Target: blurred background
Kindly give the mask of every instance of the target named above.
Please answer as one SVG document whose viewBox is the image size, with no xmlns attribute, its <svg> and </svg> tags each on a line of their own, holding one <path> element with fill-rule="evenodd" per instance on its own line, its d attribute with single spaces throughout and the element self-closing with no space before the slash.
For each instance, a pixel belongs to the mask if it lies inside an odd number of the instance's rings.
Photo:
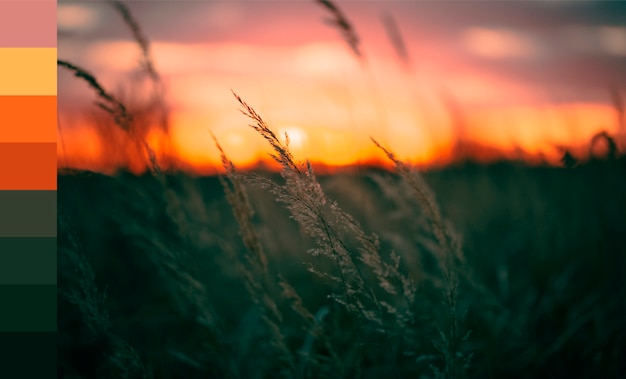
<svg viewBox="0 0 626 379">
<path fill-rule="evenodd" d="M 353 53 L 338 30 L 325 22 L 330 16 L 329 11 L 313 1 L 132 1 L 128 5 L 150 42 L 150 53 L 163 82 L 162 93 L 168 105 L 169 155 L 190 171 L 211 173 L 220 159 L 208 132 L 213 131 L 236 164 L 249 165 L 266 158 L 264 142 L 253 133 L 238 110 L 231 89 L 244 98 L 280 133 L 288 132 L 295 155 L 332 166 L 354 164 L 379 157 L 368 136 L 373 136 L 392 148 L 400 158 L 425 166 L 445 163 L 457 157 L 459 139 L 466 145 L 465 155 L 484 160 L 512 156 L 530 161 L 558 162 L 563 152 L 557 147 L 584 145 L 598 132 L 621 133 L 615 107 L 626 82 L 626 3 L 617 1 L 348 1 L 338 3 L 360 40 L 361 59 Z M 93 73 L 105 88 L 139 105 L 147 84 L 136 77 L 142 54 L 127 25 L 109 3 L 102 1 L 58 1 L 58 56 Z M 102 132 L 101 111 L 94 107 L 95 96 L 84 83 L 59 70 L 59 165 L 110 172 L 122 165 L 141 170 L 141 164 L 127 154 L 113 155 L 105 145 L 114 137 Z M 157 153 L 162 153 L 163 131 L 156 120 L 145 120 L 145 137 Z"/>
<path fill-rule="evenodd" d="M 286 378 L 462 378 L 624 378 L 626 371 L 626 276 L 626 170 L 624 108 L 626 74 L 626 1 L 337 1 L 358 40 L 335 24 L 327 2 L 307 1 L 127 1 L 128 9 L 103 1 L 58 2 L 58 57 L 91 72 L 100 84 L 128 107 L 133 123 L 119 123 L 96 104 L 104 101 L 66 65 L 59 68 L 58 225 L 59 377 L 72 378 L 276 378 L 281 371 Z M 391 333 L 382 337 L 380 325 L 352 315 L 332 297 L 342 293 L 341 280 L 328 279 L 342 269 L 337 261 L 308 253 L 321 250 L 319 234 L 341 236 L 346 250 L 358 256 L 363 239 L 356 227 L 343 225 L 352 216 L 366 234 L 376 234 L 384 275 L 399 269 L 416 291 L 387 292 L 376 271 L 358 263 L 373 290 L 392 310 L 367 309 L 388 321 Z M 292 174 L 280 197 L 259 185 L 282 186 L 286 178 L 264 169 L 238 176 L 212 176 L 222 165 L 211 131 L 239 169 L 268 165 L 269 144 L 252 129 L 231 91 L 236 92 L 280 134 L 288 133 L 294 157 L 315 161 L 317 177 Z M 446 250 L 433 229 L 428 210 L 439 209 L 464 257 L 457 303 L 450 307 Z M 382 158 L 369 136 L 423 170 L 423 178 L 412 182 L 392 171 L 366 166 Z M 326 233 L 290 213 L 296 208 L 330 216 L 321 223 Z M 267 252 L 263 273 L 252 266 L 260 250 Z M 283 278 L 294 290 L 287 294 L 274 278 Z M 165 170 L 157 170 L 146 153 L 152 153 Z M 340 167 L 356 164 L 359 170 L 337 172 Z M 336 205 L 350 215 L 338 218 Z"/>
</svg>

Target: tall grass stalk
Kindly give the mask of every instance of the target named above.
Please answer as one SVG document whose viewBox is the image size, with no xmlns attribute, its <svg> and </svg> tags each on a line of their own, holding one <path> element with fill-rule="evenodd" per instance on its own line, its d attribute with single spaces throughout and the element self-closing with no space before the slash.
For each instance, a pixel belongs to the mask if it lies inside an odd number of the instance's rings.
<svg viewBox="0 0 626 379">
<path fill-rule="evenodd" d="M 206 355 L 201 359 L 208 358 L 219 372 L 229 377 L 238 377 L 238 368 L 233 359 L 233 353 L 223 333 L 221 322 L 209 300 L 206 287 L 199 281 L 189 262 L 191 246 L 187 240 L 185 226 L 188 220 L 184 213 L 181 194 L 170 187 L 168 179 L 162 171 L 154 152 L 144 138 L 136 133 L 133 116 L 124 103 L 105 89 L 93 75 L 83 68 L 63 60 L 58 60 L 58 65 L 73 72 L 75 76 L 84 81 L 96 92 L 99 107 L 114 118 L 115 124 L 123 130 L 140 151 L 145 153 L 147 164 L 160 187 L 163 196 L 157 204 L 152 204 L 159 219 L 148 221 L 154 222 L 153 229 L 143 224 L 126 221 L 123 227 L 124 232 L 139 250 L 150 251 L 146 258 L 154 265 L 158 276 L 162 278 L 180 316 L 192 319 L 197 328 L 205 332 L 207 339 L 204 344 Z M 203 365 L 179 350 L 170 353 L 199 366 Z M 163 222 L 170 228 L 164 232 L 157 233 L 159 222 Z"/>
<path fill-rule="evenodd" d="M 400 320 L 413 319 L 411 308 L 415 290 L 412 279 L 399 271 L 400 257 L 392 253 L 388 259 L 382 258 L 380 243 L 377 235 L 366 233 L 355 219 L 339 207 L 337 203 L 328 199 L 314 173 L 310 162 L 298 163 L 290 151 L 288 134 L 285 145 L 259 115 L 236 94 L 234 95 L 242 107 L 242 113 L 254 121 L 251 127 L 267 140 L 274 152 L 269 155 L 282 166 L 281 175 L 285 183 L 279 184 L 257 175 L 252 175 L 249 180 L 274 194 L 277 200 L 285 205 L 293 218 L 307 235 L 314 240 L 316 247 L 309 251 L 310 255 L 326 257 L 335 263 L 337 271 L 333 274 L 319 271 L 311 266 L 309 271 L 337 283 L 341 288 L 341 293 L 332 293 L 330 297 L 345 308 L 357 321 L 356 327 L 361 329 L 367 325 L 373 326 L 374 330 L 389 339 L 400 331 L 392 327 Z M 390 297 L 400 296 L 406 300 L 405 305 L 399 310 L 395 301 L 389 302 L 380 299 L 381 292 Z M 348 240 L 356 241 L 356 246 L 352 247 Z M 394 320 L 393 324 L 388 323 L 390 318 Z"/>
<path fill-rule="evenodd" d="M 234 163 L 230 160 L 213 134 L 213 140 L 220 153 L 222 164 L 226 172 L 224 176 L 220 176 L 220 181 L 239 227 L 240 235 L 247 250 L 243 257 L 234 257 L 240 272 L 244 279 L 246 288 L 252 299 L 259 308 L 264 322 L 270 334 L 271 345 L 284 366 L 283 375 L 287 378 L 295 377 L 296 369 L 295 360 L 287 344 L 286 339 L 281 330 L 281 326 L 284 318 L 275 299 L 277 294 L 269 277 L 267 258 L 257 232 L 252 223 L 253 211 L 243 184 L 239 178 Z"/>
<path fill-rule="evenodd" d="M 329 0 L 315 0 L 329 12 L 331 17 L 325 20 L 329 25 L 335 28 L 339 31 L 351 50 L 357 58 L 358 60 L 362 61 L 366 58 L 361 51 L 360 40 L 352 24 L 340 9 L 339 7 Z"/>
<path fill-rule="evenodd" d="M 327 335 L 323 321 L 324 315 L 330 312 L 327 306 L 322 307 L 314 316 L 305 306 L 301 297 L 283 276 L 279 275 L 279 284 L 282 290 L 282 297 L 291 302 L 291 309 L 300 317 L 304 324 L 304 329 L 307 335 L 302 346 L 298 352 L 301 362 L 298 374 L 303 377 L 309 368 L 324 367 L 328 367 L 325 377 L 334 378 L 342 378 L 346 373 L 338 353 Z M 315 352 L 312 345 L 315 339 L 319 339 L 330 356 L 327 360 Z"/>
<path fill-rule="evenodd" d="M 290 301 L 292 310 L 301 318 L 308 336 L 320 339 L 330 355 L 330 360 L 335 376 L 342 367 L 337 353 L 328 339 L 322 324 L 304 305 L 300 296 L 284 277 L 278 275 L 278 281 L 272 280 L 269 273 L 268 261 L 258 234 L 252 222 L 254 211 L 250 203 L 241 175 L 237 170 L 234 164 L 229 158 L 213 134 L 213 139 L 220 154 L 225 174 L 220 177 L 220 181 L 239 227 L 240 234 L 248 252 L 242 257 L 234 257 L 241 274 L 245 281 L 246 287 L 252 299 L 261 310 L 263 319 L 271 335 L 272 345 L 286 367 L 283 373 L 287 378 L 306 377 L 309 367 L 314 368 L 324 367 L 318 354 L 310 349 L 302 349 L 298 352 L 302 362 L 296 366 L 296 358 L 286 343 L 286 338 L 280 329 L 284 323 L 284 318 L 275 299 L 279 297 Z"/>
<path fill-rule="evenodd" d="M 132 119 L 129 112 L 124 104 L 102 86 L 93 74 L 78 66 L 64 60 L 58 59 L 57 61 L 57 65 L 70 71 L 78 78 L 86 82 L 88 86 L 94 90 L 99 100 L 96 104 L 97 106 L 113 117 L 117 125 L 126 131 L 130 130 Z"/>
<path fill-rule="evenodd" d="M 437 376 L 448 379 L 462 377 L 464 368 L 469 364 L 470 356 L 463 355 L 460 349 L 460 344 L 468 339 L 469 334 L 461 335 L 460 322 L 463 316 L 459 304 L 459 286 L 465 261 L 458 237 L 444 221 L 440 210 L 431 191 L 419 173 L 395 157 L 393 153 L 374 139 L 372 139 L 375 145 L 384 152 L 387 157 L 393 162 L 398 173 L 413 191 L 416 200 L 423 210 L 430 225 L 439 247 L 436 251 L 438 254 L 437 261 L 444 280 L 442 291 L 444 304 L 447 309 L 447 329 L 440 332 L 440 340 L 434 343 L 444 356 L 445 360 L 445 367 L 443 372 L 437 371 Z"/>
<path fill-rule="evenodd" d="M 404 70 L 408 73 L 412 73 L 412 69 L 413 67 L 411 58 L 409 54 L 407 46 L 403 38 L 397 23 L 391 13 L 387 12 L 381 15 L 381 21 L 386 31 L 388 37 Z"/>
<path fill-rule="evenodd" d="M 70 71 L 78 78 L 86 82 L 89 87 L 96 92 L 98 99 L 96 105 L 112 117 L 116 125 L 118 126 L 130 136 L 140 152 L 144 152 L 143 156 L 146 157 L 148 165 L 154 173 L 159 174 L 163 171 L 157 161 L 154 151 L 144 139 L 137 136 L 133 127 L 133 119 L 132 115 L 122 101 L 105 89 L 99 82 L 93 74 L 81 67 L 64 60 L 58 59 L 57 65 Z"/>
<path fill-rule="evenodd" d="M 372 70 L 369 60 L 362 50 L 361 41 L 353 25 L 337 5 L 333 1 L 327 0 L 316 0 L 316 2 L 322 5 L 330 14 L 331 18 L 326 20 L 327 24 L 336 29 L 340 32 L 343 38 L 359 62 L 364 71 L 367 76 L 367 82 L 370 88 L 376 108 L 378 112 L 379 122 L 378 129 L 386 130 L 389 126 L 389 118 L 377 83 Z M 389 137 L 385 135 L 381 137 Z"/>
<path fill-rule="evenodd" d="M 617 121 L 617 128 L 616 132 L 617 136 L 617 141 L 619 153 L 623 153 L 626 152 L 626 114 L 625 110 L 626 106 L 626 102 L 623 95 L 621 89 L 616 85 L 611 85 L 610 88 L 610 94 L 614 109 L 615 109 Z"/>
<path fill-rule="evenodd" d="M 130 10 L 123 2 L 116 0 L 107 0 L 120 15 L 125 23 L 129 28 L 134 38 L 142 53 L 142 57 L 141 66 L 155 83 L 160 82 L 160 76 L 156 70 L 151 55 L 149 40 L 143 32 L 139 24 L 130 11 Z"/>
<path fill-rule="evenodd" d="M 78 308 L 82 321 L 96 339 L 104 341 L 102 348 L 107 350 L 99 367 L 90 367 L 104 377 L 134 378 L 149 379 L 154 378 L 151 366 L 143 362 L 140 356 L 128 342 L 114 333 L 111 326 L 111 321 L 105 306 L 106 297 L 105 293 L 99 290 L 96 284 L 95 275 L 92 266 L 81 245 L 68 217 L 62 209 L 58 216 L 59 230 L 65 231 L 59 247 L 59 257 L 61 264 L 66 265 L 66 270 L 61 271 L 62 280 L 70 281 L 69 285 L 59 288 L 60 297 Z"/>
<path fill-rule="evenodd" d="M 385 29 L 386 33 L 395 52 L 399 66 L 403 69 L 406 80 L 405 84 L 407 88 L 408 95 L 415 103 L 412 110 L 415 118 L 415 125 L 421 133 L 429 134 L 432 142 L 434 142 L 435 133 L 429 128 L 420 127 L 420 125 L 426 125 L 427 120 L 424 116 L 426 107 L 420 99 L 420 95 L 415 85 L 414 79 L 418 78 L 419 70 L 414 67 L 414 63 L 406 43 L 399 26 L 394 16 L 389 11 L 381 14 L 381 21 Z"/>
<path fill-rule="evenodd" d="M 116 0 L 107 0 L 120 15 L 123 21 L 128 27 L 134 39 L 142 54 L 142 58 L 140 64 L 141 68 L 147 75 L 152 83 L 153 87 L 152 95 L 156 108 L 159 113 L 159 125 L 162 130 L 167 133 L 169 132 L 169 125 L 170 111 L 164 98 L 165 88 L 165 84 L 161 76 L 157 70 L 152 56 L 151 45 L 149 40 L 143 31 L 140 25 L 128 7 L 124 2 Z"/>
</svg>

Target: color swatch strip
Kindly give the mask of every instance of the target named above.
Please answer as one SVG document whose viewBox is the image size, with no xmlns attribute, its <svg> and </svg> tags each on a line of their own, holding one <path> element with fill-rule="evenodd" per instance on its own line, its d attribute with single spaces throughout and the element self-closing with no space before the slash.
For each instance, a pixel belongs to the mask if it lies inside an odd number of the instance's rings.
<svg viewBox="0 0 626 379">
<path fill-rule="evenodd" d="M 57 81 L 56 0 L 0 0 L 0 377 L 41 378 L 56 378 L 57 318 L 57 243 L 56 236 L 57 188 L 56 163 Z"/>
<path fill-rule="evenodd" d="M 57 6 L 55 0 L 0 0 L 0 48 L 15 47 L 56 48 L 57 44 L 56 10 Z"/>
<path fill-rule="evenodd" d="M 0 96 L 0 113 L 2 121 L 2 127 L 0 127 L 0 143 L 20 143 L 27 142 L 38 143 L 45 142 L 56 143 L 57 139 L 57 133 L 56 126 L 57 98 L 55 94 L 50 96 Z"/>
</svg>

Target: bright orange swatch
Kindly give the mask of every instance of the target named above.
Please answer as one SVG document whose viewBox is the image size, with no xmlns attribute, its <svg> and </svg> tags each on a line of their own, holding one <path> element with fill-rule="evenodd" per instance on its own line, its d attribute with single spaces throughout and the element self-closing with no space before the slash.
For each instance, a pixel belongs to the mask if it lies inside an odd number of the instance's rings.
<svg viewBox="0 0 626 379">
<path fill-rule="evenodd" d="M 56 143 L 0 143 L 0 190 L 56 190 L 57 184 L 56 159 Z"/>
<path fill-rule="evenodd" d="M 0 113 L 2 116 L 2 124 L 0 127 L 0 143 L 13 142 L 56 142 L 57 135 L 56 130 L 56 124 L 57 100 L 56 96 L 0 96 Z"/>
</svg>

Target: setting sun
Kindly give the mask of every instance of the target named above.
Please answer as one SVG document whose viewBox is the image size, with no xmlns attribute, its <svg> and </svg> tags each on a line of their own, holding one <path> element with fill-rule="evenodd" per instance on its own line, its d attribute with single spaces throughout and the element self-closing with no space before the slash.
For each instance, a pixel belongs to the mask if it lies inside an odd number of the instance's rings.
<svg viewBox="0 0 626 379">
<path fill-rule="evenodd" d="M 280 129 L 279 134 L 280 138 L 286 143 L 288 143 L 288 146 L 295 149 L 302 149 L 307 141 L 307 136 L 304 130 L 299 127 L 293 126 L 289 126 Z"/>
</svg>

